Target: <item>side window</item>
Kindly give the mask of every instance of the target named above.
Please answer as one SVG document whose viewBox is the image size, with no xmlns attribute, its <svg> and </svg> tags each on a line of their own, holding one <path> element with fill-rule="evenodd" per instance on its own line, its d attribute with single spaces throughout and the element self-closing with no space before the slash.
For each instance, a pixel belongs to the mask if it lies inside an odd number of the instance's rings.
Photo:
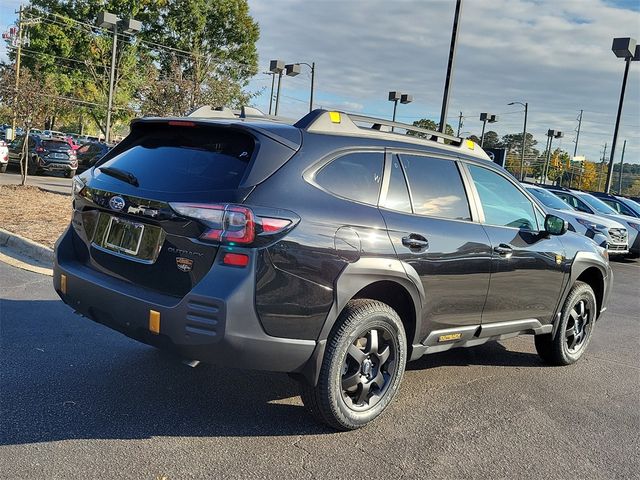
<svg viewBox="0 0 640 480">
<path fill-rule="evenodd" d="M 485 222 L 490 225 L 503 226 L 528 230 L 538 230 L 534 207 L 531 201 L 517 188 L 509 181 L 500 175 L 488 169 L 469 164 L 469 169 L 480 198 L 485 217 Z"/>
<path fill-rule="evenodd" d="M 381 206 L 392 210 L 409 213 L 412 213 L 411 203 L 405 178 L 398 156 L 393 154 L 392 159 L 388 191 L 385 199 L 381 204 Z"/>
<path fill-rule="evenodd" d="M 563 194 L 565 193 L 553 192 L 557 195 L 570 205 L 574 207 L 576 210 L 587 213 L 593 213 L 591 209 L 583 202 L 577 198 L 571 195 Z"/>
<path fill-rule="evenodd" d="M 602 201 L 611 207 L 619 213 L 625 215 L 631 216 L 635 216 L 634 212 L 621 202 L 603 198 Z"/>
<path fill-rule="evenodd" d="M 373 205 L 377 205 L 382 178 L 384 156 L 382 152 L 358 152 L 344 155 L 332 161 L 321 169 L 315 176 L 316 183 L 332 193 L 356 201 Z"/>
<path fill-rule="evenodd" d="M 446 160 L 414 155 L 401 155 L 401 159 L 408 181 L 413 203 L 413 210 L 415 214 L 451 219 L 467 220 L 471 219 L 468 201 L 457 165 L 451 160 Z"/>
</svg>

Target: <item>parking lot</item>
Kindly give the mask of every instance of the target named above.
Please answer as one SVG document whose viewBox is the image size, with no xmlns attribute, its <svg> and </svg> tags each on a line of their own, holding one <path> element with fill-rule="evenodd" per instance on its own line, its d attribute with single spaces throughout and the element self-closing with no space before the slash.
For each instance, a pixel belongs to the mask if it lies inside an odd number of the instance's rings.
<svg viewBox="0 0 640 480">
<path fill-rule="evenodd" d="M 348 433 L 335 433 L 313 422 L 303 409 L 295 383 L 284 375 L 231 370 L 205 365 L 192 369 L 169 356 L 73 314 L 54 294 L 50 277 L 29 273 L 0 263 L 0 342 L 0 469 L 3 478 L 137 478 L 160 479 L 205 478 L 561 478 L 639 478 L 640 420 L 639 285 L 639 262 L 614 261 L 615 283 L 609 311 L 598 327 L 585 358 L 573 367 L 555 368 L 543 366 L 535 353 L 531 336 L 428 356 L 409 366 L 398 398 L 386 414 L 367 428 Z"/>
</svg>

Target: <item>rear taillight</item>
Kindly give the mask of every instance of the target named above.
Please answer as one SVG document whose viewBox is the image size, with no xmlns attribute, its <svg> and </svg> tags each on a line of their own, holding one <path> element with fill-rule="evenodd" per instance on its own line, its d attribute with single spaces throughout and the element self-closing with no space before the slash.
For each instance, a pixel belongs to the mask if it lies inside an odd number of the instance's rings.
<svg viewBox="0 0 640 480">
<path fill-rule="evenodd" d="M 264 234 L 276 234 L 287 228 L 293 222 L 284 219 L 256 216 L 250 208 L 244 206 L 231 204 L 202 204 L 180 203 L 170 203 L 171 208 L 180 215 L 198 220 L 206 226 L 207 230 L 200 236 L 200 240 L 231 244 L 245 245 L 253 243 L 257 235 Z"/>
</svg>

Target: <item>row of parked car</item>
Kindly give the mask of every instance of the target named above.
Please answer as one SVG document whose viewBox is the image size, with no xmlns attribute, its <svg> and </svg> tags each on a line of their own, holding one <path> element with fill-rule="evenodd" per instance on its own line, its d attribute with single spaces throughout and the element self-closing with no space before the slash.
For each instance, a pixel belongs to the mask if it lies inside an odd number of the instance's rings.
<svg viewBox="0 0 640 480">
<path fill-rule="evenodd" d="M 600 192 L 585 192 L 557 186 L 524 184 L 525 188 L 542 203 L 546 206 L 548 211 L 566 220 L 569 225 L 569 229 L 593 239 L 597 243 L 608 250 L 610 256 L 628 255 L 634 257 L 640 256 L 640 204 L 633 199 Z"/>
<path fill-rule="evenodd" d="M 91 167 L 110 150 L 111 146 L 102 142 L 97 139 L 78 143 L 72 137 L 61 132 L 37 130 L 29 135 L 27 154 L 28 158 L 27 169 L 29 175 L 36 175 L 48 172 L 60 172 L 69 178 L 73 177 L 77 172 L 81 172 Z M 9 164 L 19 165 L 22 157 L 26 135 L 17 136 L 10 144 L 0 139 L 0 173 L 5 173 Z"/>
</svg>

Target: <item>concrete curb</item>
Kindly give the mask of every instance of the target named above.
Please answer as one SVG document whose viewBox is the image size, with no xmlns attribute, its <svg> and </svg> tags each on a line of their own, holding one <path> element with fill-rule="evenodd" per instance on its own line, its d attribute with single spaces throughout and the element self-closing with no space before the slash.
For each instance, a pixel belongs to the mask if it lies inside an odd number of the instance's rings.
<svg viewBox="0 0 640 480">
<path fill-rule="evenodd" d="M 53 260 L 54 258 L 52 249 L 29 239 L 0 228 L 0 247 L 4 247 L 18 254 L 26 256 L 46 264 L 49 265 L 53 265 Z"/>
</svg>

